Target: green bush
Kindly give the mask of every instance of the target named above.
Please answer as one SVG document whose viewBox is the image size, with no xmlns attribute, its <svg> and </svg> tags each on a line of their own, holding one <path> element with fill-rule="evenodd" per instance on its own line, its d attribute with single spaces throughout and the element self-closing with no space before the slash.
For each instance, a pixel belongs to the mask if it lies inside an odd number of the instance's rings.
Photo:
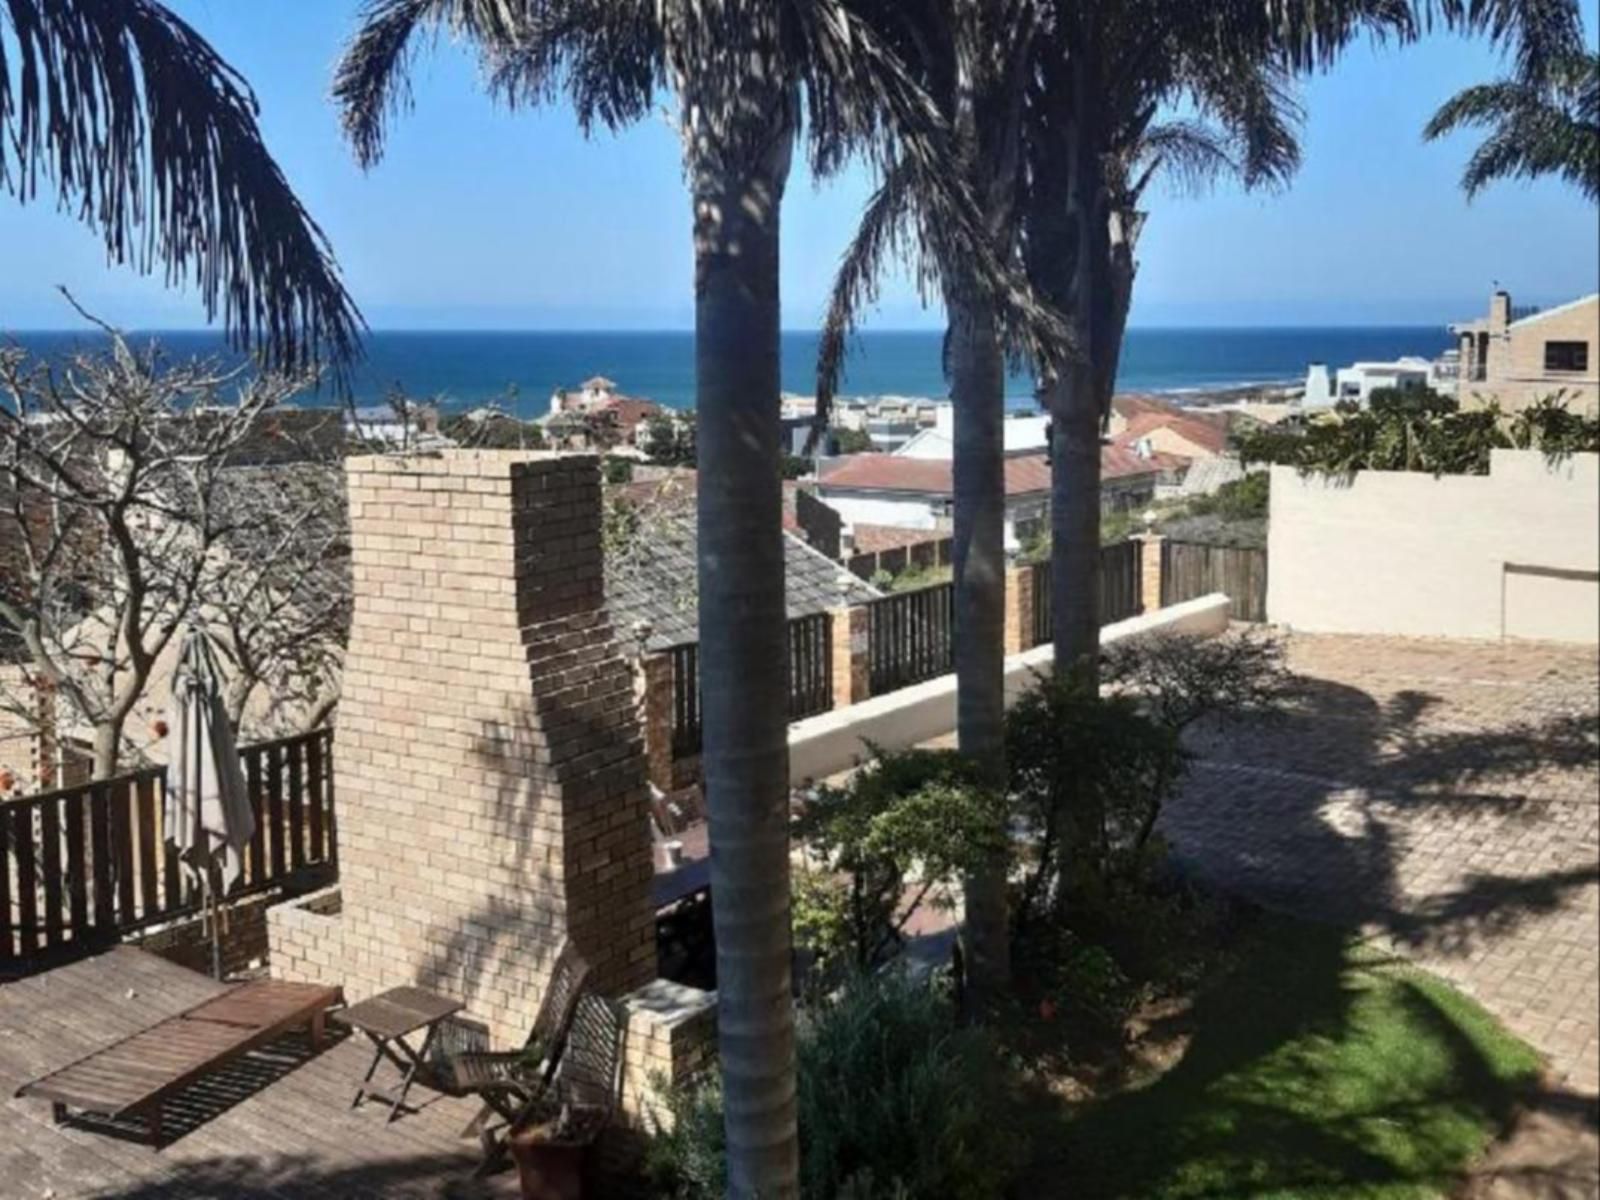
<svg viewBox="0 0 1600 1200">
<path fill-rule="evenodd" d="M 1600 420 L 1570 412 L 1560 391 L 1519 414 L 1508 416 L 1493 405 L 1462 411 L 1450 398 L 1423 388 L 1374 390 L 1365 409 L 1343 402 L 1332 413 L 1309 418 L 1302 427 L 1270 426 L 1244 433 L 1236 441 L 1243 461 L 1293 465 L 1304 471 L 1344 477 L 1361 470 L 1427 471 L 1436 474 L 1487 474 L 1493 448 L 1541 449 L 1549 458 L 1600 450 Z"/>
<path fill-rule="evenodd" d="M 932 891 L 1006 851 L 1004 801 L 995 788 L 984 788 L 970 762 L 952 751 L 913 750 L 888 753 L 874 749 L 874 759 L 841 787 L 819 787 L 801 807 L 793 825 L 796 842 L 803 843 L 816 868 L 799 873 L 795 893 L 795 927 L 800 940 L 820 960 L 824 980 L 830 968 L 871 969 L 899 951 L 902 929 Z"/>
<path fill-rule="evenodd" d="M 958 1026 L 950 1003 L 927 984 L 890 972 L 853 978 L 836 998 L 803 1014 L 798 1037 L 798 1111 L 801 1147 L 801 1198 L 807 1200 L 991 1200 L 1001 1194 L 1020 1161 L 1021 1146 L 1003 1115 L 1008 1101 L 1005 1061 L 984 1032 Z M 706 1083 L 679 1090 L 670 1101 L 676 1127 L 655 1139 L 647 1164 L 653 1184 L 673 1200 L 720 1200 L 724 1194 L 722 1104 L 716 1084 Z"/>
<path fill-rule="evenodd" d="M 1176 732 L 1143 715 L 1135 697 L 1103 697 L 1074 679 L 1050 676 L 1041 678 L 1021 696 L 1006 717 L 1006 751 L 1009 776 L 1008 792 L 1013 816 L 1030 834 L 1031 854 L 1018 899 L 1017 924 L 1023 926 L 1049 906 L 1063 910 L 1072 899 L 1103 892 L 1112 877 L 1135 869 L 1165 800 L 1181 778 L 1187 762 Z"/>
</svg>

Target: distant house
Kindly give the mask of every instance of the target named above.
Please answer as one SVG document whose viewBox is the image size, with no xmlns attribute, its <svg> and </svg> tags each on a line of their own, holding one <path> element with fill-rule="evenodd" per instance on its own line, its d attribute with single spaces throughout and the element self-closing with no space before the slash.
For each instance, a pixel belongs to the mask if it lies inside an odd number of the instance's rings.
<svg viewBox="0 0 1600 1200">
<path fill-rule="evenodd" d="M 866 453 L 842 459 L 826 466 L 816 485 L 817 497 L 839 511 L 849 525 L 892 526 L 906 529 L 949 530 L 953 521 L 954 498 L 951 460 Z M 1109 444 L 1101 449 L 1101 504 L 1103 512 L 1124 511 L 1151 502 L 1158 486 L 1178 484 L 1189 460 L 1158 452 L 1143 453 Z M 1004 545 L 1013 554 L 1047 527 L 1050 508 L 1051 471 L 1047 455 L 1036 453 L 1009 456 L 1004 460 L 1005 506 Z"/>
<path fill-rule="evenodd" d="M 1514 412 L 1561 391 L 1574 411 L 1593 413 L 1600 411 L 1600 292 L 1543 311 L 1514 309 L 1509 292 L 1496 291 L 1491 298 L 1488 317 L 1449 326 L 1458 339 L 1459 367 L 1456 395 L 1463 408 L 1493 403 Z"/>
<path fill-rule="evenodd" d="M 916 433 L 894 453 L 905 457 L 951 460 L 954 452 L 954 405 L 943 402 L 934 409 L 934 425 Z M 1049 418 L 1042 415 L 1009 416 L 1003 423 L 1004 453 L 1009 456 L 1041 453 L 1047 451 Z"/>
<path fill-rule="evenodd" d="M 642 429 L 650 418 L 664 411 L 655 401 L 620 394 L 614 381 L 597 375 L 573 390 L 558 389 L 552 394 L 549 412 L 540 422 L 548 442 L 554 447 L 562 449 L 610 448 L 618 446 L 638 447 Z"/>
<path fill-rule="evenodd" d="M 1448 356 L 1433 360 L 1417 356 L 1404 356 L 1392 361 L 1361 361 L 1333 372 L 1324 363 L 1313 363 L 1309 366 L 1302 402 L 1304 408 L 1326 408 L 1341 402 L 1353 402 L 1365 406 L 1375 390 L 1386 389 L 1428 388 L 1443 391 L 1453 388 L 1455 381 L 1455 360 Z"/>
<path fill-rule="evenodd" d="M 409 405 L 402 409 L 390 404 L 355 406 L 346 412 L 344 425 L 348 436 L 358 441 L 392 447 L 399 447 L 438 436 L 440 415 L 437 406 L 424 404 Z"/>
<path fill-rule="evenodd" d="M 1124 422 L 1120 431 L 1111 436 L 1111 445 L 1145 455 L 1154 454 L 1177 455 L 1192 460 L 1215 457 L 1224 453 L 1227 448 L 1229 429 L 1228 418 L 1221 414 L 1210 414 L 1173 407 L 1171 411 L 1148 410 L 1138 412 Z"/>
</svg>

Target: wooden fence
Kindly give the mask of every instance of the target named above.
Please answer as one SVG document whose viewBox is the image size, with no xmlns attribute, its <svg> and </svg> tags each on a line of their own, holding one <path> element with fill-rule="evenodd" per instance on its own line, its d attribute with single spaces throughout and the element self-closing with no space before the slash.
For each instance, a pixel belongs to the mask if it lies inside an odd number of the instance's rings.
<svg viewBox="0 0 1600 1200">
<path fill-rule="evenodd" d="M 204 895 L 182 867 L 163 830 L 165 771 L 158 767 L 39 795 L 0 802 L 0 976 L 28 966 L 30 960 L 67 958 L 114 943 L 125 934 L 199 912 Z M 320 731 L 239 748 L 257 826 L 245 854 L 242 879 L 229 898 L 280 888 L 291 894 L 325 885 L 336 873 L 331 730 Z"/>
<path fill-rule="evenodd" d="M 870 694 L 876 696 L 947 673 L 953 669 L 954 625 L 954 583 L 946 583 L 878 598 L 867 603 Z"/>
<path fill-rule="evenodd" d="M 862 580 L 871 581 L 880 571 L 893 577 L 913 568 L 929 569 L 953 564 L 953 538 L 941 536 L 880 551 L 865 551 L 854 554 L 846 560 L 845 567 Z"/>
<path fill-rule="evenodd" d="M 1137 541 L 1125 540 L 1100 547 L 1098 578 L 1100 625 L 1106 625 L 1138 615 L 1142 612 L 1142 545 Z M 1047 560 L 1033 565 L 1032 596 L 1032 645 L 1041 645 L 1053 640 L 1051 563 Z"/>
<path fill-rule="evenodd" d="M 1264 548 L 1237 547 L 1169 540 L 1162 542 L 1161 598 L 1163 607 L 1221 590 L 1230 597 L 1230 616 L 1236 620 L 1258 622 L 1266 621 L 1267 553 Z"/>
<path fill-rule="evenodd" d="M 833 702 L 832 614 L 821 612 L 791 619 L 788 623 L 787 686 L 789 720 L 796 720 L 830 710 Z M 674 758 L 692 757 L 700 752 L 702 736 L 700 681 L 698 671 L 698 644 L 690 641 L 666 649 L 671 661 L 673 705 L 672 749 Z"/>
</svg>

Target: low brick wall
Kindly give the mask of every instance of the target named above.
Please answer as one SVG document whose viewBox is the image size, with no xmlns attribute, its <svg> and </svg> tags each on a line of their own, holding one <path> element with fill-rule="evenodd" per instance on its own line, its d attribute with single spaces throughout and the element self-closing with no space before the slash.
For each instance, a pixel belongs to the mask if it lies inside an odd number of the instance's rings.
<svg viewBox="0 0 1600 1200">
<path fill-rule="evenodd" d="M 297 982 L 321 982 L 334 969 L 342 949 L 342 932 L 337 919 L 342 910 L 340 886 L 335 885 L 271 908 L 267 911 L 265 925 L 270 968 L 272 977 Z"/>
<path fill-rule="evenodd" d="M 281 895 L 274 893 L 225 904 L 221 908 L 220 958 L 224 976 L 241 972 L 267 959 L 269 952 L 268 914 L 281 904 Z M 209 975 L 212 969 L 212 941 L 208 922 L 196 915 L 129 938 L 128 943 L 193 970 Z"/>
</svg>

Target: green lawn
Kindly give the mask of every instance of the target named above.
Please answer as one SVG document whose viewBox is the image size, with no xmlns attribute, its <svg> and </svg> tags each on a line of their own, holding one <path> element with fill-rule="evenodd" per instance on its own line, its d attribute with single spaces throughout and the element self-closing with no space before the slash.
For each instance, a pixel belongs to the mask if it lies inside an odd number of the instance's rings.
<svg viewBox="0 0 1600 1200">
<path fill-rule="evenodd" d="M 1472 1002 L 1438 980 L 1388 960 L 1323 927 L 1269 918 L 1247 938 L 1238 966 L 1203 993 L 1196 1006 L 1194 1040 L 1177 1066 L 1141 1086 L 1090 1104 L 1041 1135 L 1035 1172 L 1019 1194 L 1098 1198 L 1398 1200 L 1442 1195 L 1510 1118 L 1517 1099 L 1537 1075 L 1538 1057 Z"/>
</svg>

